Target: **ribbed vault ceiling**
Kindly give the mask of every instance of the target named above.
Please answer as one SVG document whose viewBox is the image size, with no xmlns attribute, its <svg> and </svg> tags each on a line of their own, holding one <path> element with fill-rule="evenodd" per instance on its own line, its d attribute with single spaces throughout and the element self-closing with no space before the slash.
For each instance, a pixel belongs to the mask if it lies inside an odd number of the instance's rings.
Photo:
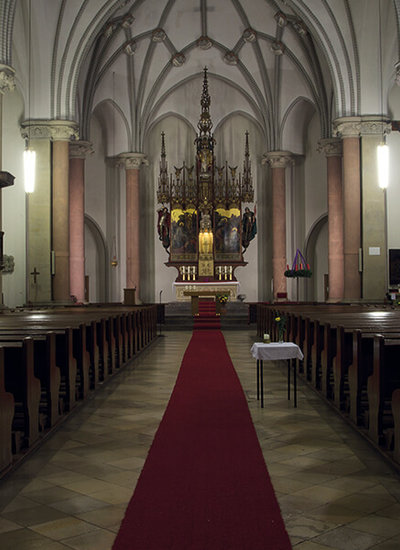
<svg viewBox="0 0 400 550">
<path fill-rule="evenodd" d="M 148 131 L 156 121 L 170 113 L 181 115 L 195 127 L 199 110 L 200 85 L 203 67 L 208 66 L 213 106 L 220 106 L 213 112 L 214 124 L 228 115 L 222 106 L 235 104 L 235 111 L 244 113 L 259 125 L 269 149 L 284 148 L 285 123 L 295 112 L 297 118 L 318 112 L 322 138 L 330 135 L 332 119 L 339 116 L 356 115 L 360 113 L 360 63 L 355 24 L 363 3 L 346 0 L 51 0 L 35 0 L 32 4 L 32 43 L 36 53 L 35 114 L 37 118 L 61 118 L 79 121 L 82 139 L 90 139 L 90 121 L 93 111 L 101 109 L 105 121 L 117 116 L 126 136 L 126 149 L 141 151 Z M 20 11 L 20 25 L 29 26 L 27 3 Z M 46 69 L 51 86 L 49 91 L 44 83 Z M 396 4 L 391 4 L 392 20 L 396 14 Z M 378 2 L 362 1 L 373 6 L 377 7 Z M 27 60 L 18 59 L 22 69 Z"/>
</svg>

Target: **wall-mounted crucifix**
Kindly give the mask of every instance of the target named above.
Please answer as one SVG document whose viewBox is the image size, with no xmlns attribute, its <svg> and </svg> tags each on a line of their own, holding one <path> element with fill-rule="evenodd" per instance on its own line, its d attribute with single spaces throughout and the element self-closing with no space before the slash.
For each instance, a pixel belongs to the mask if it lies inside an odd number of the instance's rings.
<svg viewBox="0 0 400 550">
<path fill-rule="evenodd" d="M 35 266 L 33 272 L 30 273 L 30 275 L 33 275 L 34 279 L 33 278 L 33 283 L 36 284 L 37 282 L 37 276 L 41 274 L 37 270 Z"/>
</svg>

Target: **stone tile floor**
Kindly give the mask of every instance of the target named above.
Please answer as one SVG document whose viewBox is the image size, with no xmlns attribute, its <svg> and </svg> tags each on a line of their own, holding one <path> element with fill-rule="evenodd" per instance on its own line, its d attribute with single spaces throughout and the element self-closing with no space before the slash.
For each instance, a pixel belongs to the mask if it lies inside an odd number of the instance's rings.
<svg viewBox="0 0 400 550">
<path fill-rule="evenodd" d="M 191 335 L 189 331 L 166 333 L 82 406 L 33 454 L 19 467 L 0 482 L 0 550 L 53 550 L 71 548 L 81 550 L 110 550 L 126 507 L 173 388 L 182 358 Z M 254 330 L 226 331 L 225 336 L 233 362 L 241 380 L 270 474 L 293 546 L 297 550 L 400 550 L 400 477 L 368 443 L 355 432 L 310 389 L 300 383 L 297 410 L 286 398 L 286 364 L 265 364 L 265 408 L 261 409 L 256 399 L 255 384 L 255 363 L 248 352 L 255 338 Z"/>
</svg>

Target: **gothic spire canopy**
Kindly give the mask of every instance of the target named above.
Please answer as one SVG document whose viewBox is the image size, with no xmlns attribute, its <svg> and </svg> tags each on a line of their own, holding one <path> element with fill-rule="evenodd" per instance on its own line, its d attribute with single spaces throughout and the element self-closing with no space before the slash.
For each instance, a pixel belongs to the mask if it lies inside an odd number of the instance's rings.
<svg viewBox="0 0 400 550">
<path fill-rule="evenodd" d="M 234 267 L 247 264 L 243 260 L 243 254 L 256 234 L 255 214 L 247 206 L 242 213 L 242 204 L 252 202 L 254 197 L 248 136 L 248 131 L 245 135 L 245 148 L 242 174 L 237 173 L 237 163 L 232 167 L 226 161 L 223 167 L 217 167 L 214 152 L 215 142 L 212 131 L 213 124 L 210 113 L 211 98 L 209 94 L 207 68 L 204 68 L 203 85 L 200 103 L 201 111 L 195 143 L 196 149 L 196 159 L 195 166 L 190 167 L 184 162 L 181 167 L 175 167 L 175 174 L 168 177 L 166 154 L 165 135 L 162 131 L 160 169 L 157 194 L 158 200 L 163 206 L 158 212 L 158 233 L 164 247 L 168 252 L 170 259 L 167 265 L 174 265 L 178 270 L 178 282 L 188 277 L 192 280 L 234 280 Z"/>
</svg>

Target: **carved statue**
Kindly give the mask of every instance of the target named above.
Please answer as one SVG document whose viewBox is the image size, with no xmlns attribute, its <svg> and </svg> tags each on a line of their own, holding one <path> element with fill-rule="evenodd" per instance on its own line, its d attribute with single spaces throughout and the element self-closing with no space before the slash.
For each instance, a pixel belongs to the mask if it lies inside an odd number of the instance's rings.
<svg viewBox="0 0 400 550">
<path fill-rule="evenodd" d="M 166 206 L 158 210 L 158 230 L 159 238 L 162 242 L 164 249 L 168 249 L 170 245 L 170 214 Z"/>
<path fill-rule="evenodd" d="M 212 254 L 213 250 L 213 237 L 211 220 L 210 216 L 206 210 L 202 215 L 200 223 L 199 246 L 199 254 Z"/>
</svg>

